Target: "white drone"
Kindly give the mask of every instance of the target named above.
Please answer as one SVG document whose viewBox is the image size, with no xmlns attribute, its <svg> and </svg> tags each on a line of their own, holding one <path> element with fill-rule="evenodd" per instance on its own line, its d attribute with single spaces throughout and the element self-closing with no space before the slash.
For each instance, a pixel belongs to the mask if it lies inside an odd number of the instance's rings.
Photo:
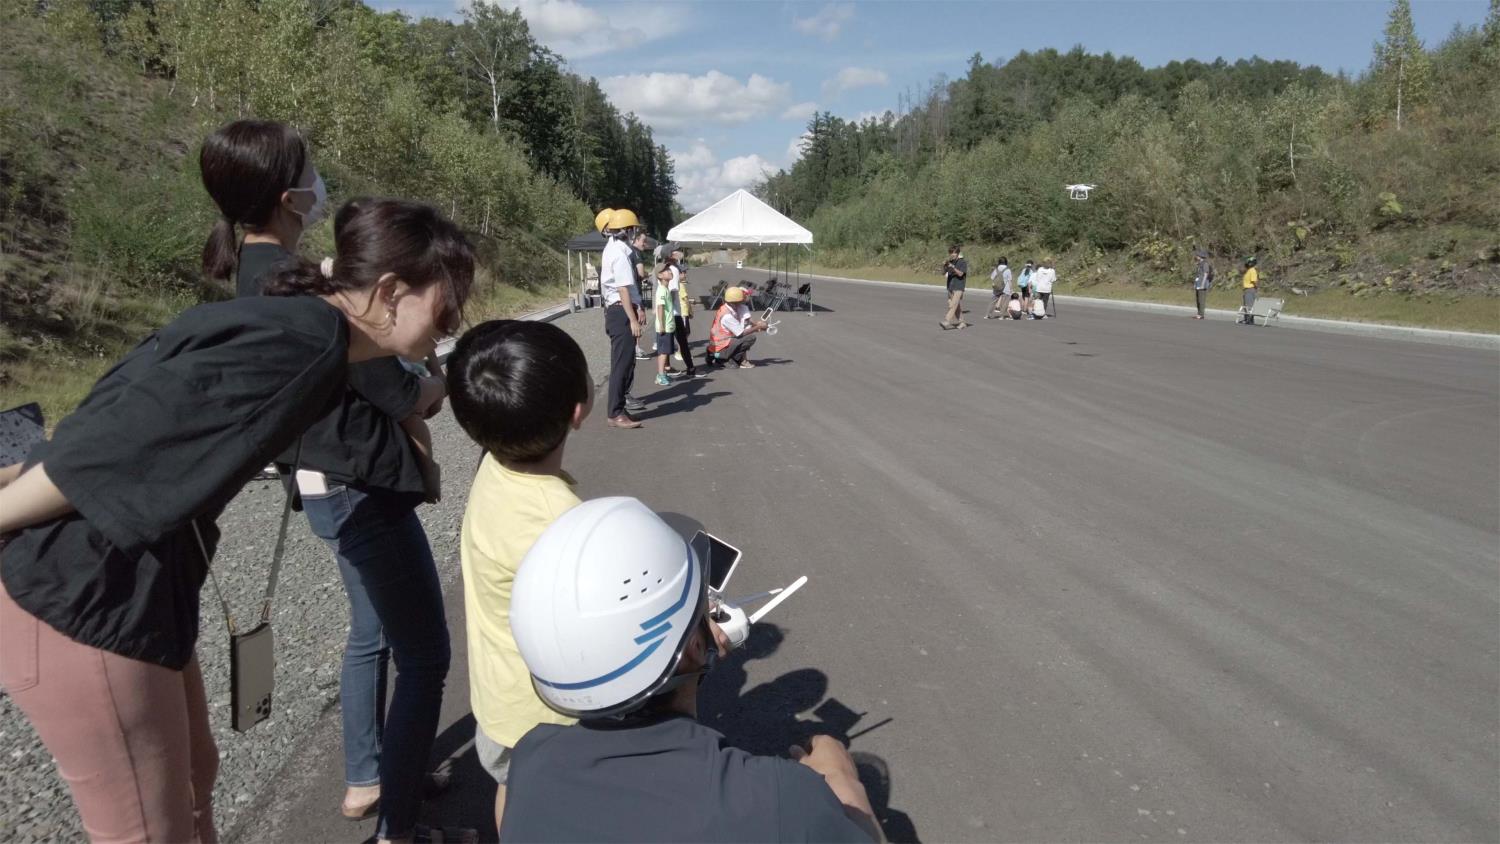
<svg viewBox="0 0 1500 844">
<path fill-rule="evenodd" d="M 1073 184 L 1064 186 L 1071 199 L 1076 200 L 1088 200 L 1090 191 L 1097 189 L 1097 185 L 1091 184 Z"/>
</svg>

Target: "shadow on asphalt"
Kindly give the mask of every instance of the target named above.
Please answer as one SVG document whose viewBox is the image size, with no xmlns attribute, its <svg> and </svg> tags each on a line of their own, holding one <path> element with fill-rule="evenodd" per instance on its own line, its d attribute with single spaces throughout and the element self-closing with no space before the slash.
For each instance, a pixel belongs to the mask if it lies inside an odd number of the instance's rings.
<svg viewBox="0 0 1500 844">
<path fill-rule="evenodd" d="M 706 393 L 702 391 L 709 382 L 708 379 L 695 379 L 675 382 L 670 386 L 661 388 L 655 392 L 637 396 L 643 401 L 648 402 L 650 406 L 646 410 L 632 414 L 642 421 L 680 413 L 689 413 L 719 397 L 730 395 L 727 391 Z"/>
<path fill-rule="evenodd" d="M 480 842 L 498 842 L 498 834 L 494 822 L 494 804 L 497 784 L 480 765 L 473 745 L 476 723 L 472 714 L 468 714 L 451 725 L 436 738 L 431 757 L 437 764 L 449 759 L 453 775 L 452 785 L 440 795 L 427 798 L 423 806 L 423 822 L 436 826 L 473 828 L 478 831 Z"/>
<path fill-rule="evenodd" d="M 830 734 L 848 746 L 859 737 L 892 721 L 888 718 L 858 727 L 869 713 L 857 713 L 835 697 L 827 697 L 828 679 L 823 672 L 810 668 L 793 670 L 774 680 L 748 689 L 747 662 L 772 655 L 786 638 L 780 627 L 764 622 L 753 627 L 746 643 L 718 665 L 705 681 L 699 695 L 699 721 L 725 735 L 729 744 L 758 755 L 786 756 L 792 744 L 802 744 L 816 734 Z M 886 837 L 892 844 L 914 844 L 920 840 L 911 817 L 891 807 L 892 783 L 888 764 L 877 755 L 853 750 L 857 769 Z M 798 714 L 810 711 L 814 719 L 798 719 Z"/>
</svg>

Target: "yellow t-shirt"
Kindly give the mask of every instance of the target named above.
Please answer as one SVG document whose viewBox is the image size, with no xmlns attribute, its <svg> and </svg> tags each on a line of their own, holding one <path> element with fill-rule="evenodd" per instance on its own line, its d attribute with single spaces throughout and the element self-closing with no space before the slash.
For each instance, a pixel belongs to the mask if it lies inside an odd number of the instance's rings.
<svg viewBox="0 0 1500 844">
<path fill-rule="evenodd" d="M 486 453 L 474 479 L 462 525 L 461 554 L 470 683 L 470 706 L 479 726 L 489 738 L 506 747 L 514 747 L 524 734 L 539 723 L 570 725 L 574 720 L 551 710 L 537 697 L 510 629 L 509 610 L 513 582 L 520 563 L 542 532 L 563 513 L 580 503 L 569 476 L 536 475 L 512 471 Z"/>
<path fill-rule="evenodd" d="M 1251 267 L 1246 270 L 1242 281 L 1244 290 L 1258 287 L 1258 271 L 1256 267 Z"/>
</svg>

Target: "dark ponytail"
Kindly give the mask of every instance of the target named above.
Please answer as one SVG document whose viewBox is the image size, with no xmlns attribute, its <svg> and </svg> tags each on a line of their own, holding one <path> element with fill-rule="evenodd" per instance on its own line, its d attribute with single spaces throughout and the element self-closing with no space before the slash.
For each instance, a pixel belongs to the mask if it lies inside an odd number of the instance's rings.
<svg viewBox="0 0 1500 844">
<path fill-rule="evenodd" d="M 319 265 L 303 259 L 284 266 L 265 280 L 262 293 L 273 296 L 325 295 L 371 288 L 388 272 L 417 289 L 436 282 L 443 285 L 445 304 L 438 323 L 444 331 L 455 332 L 461 323 L 463 308 L 471 289 L 474 271 L 474 249 L 460 229 L 430 205 L 401 199 L 359 198 L 345 203 L 334 216 L 335 256 Z"/>
<path fill-rule="evenodd" d="M 200 168 L 203 184 L 221 213 L 202 251 L 203 272 L 210 278 L 228 281 L 233 272 L 237 253 L 236 224 L 260 229 L 269 223 L 285 191 L 296 186 L 308 162 L 307 144 L 290 126 L 274 121 L 240 120 L 221 127 L 206 138 L 200 151 Z"/>
<path fill-rule="evenodd" d="M 210 279 L 228 280 L 232 274 L 235 266 L 237 246 L 233 225 L 227 218 L 221 215 L 215 223 L 202 251 L 202 264 L 204 275 Z"/>
</svg>

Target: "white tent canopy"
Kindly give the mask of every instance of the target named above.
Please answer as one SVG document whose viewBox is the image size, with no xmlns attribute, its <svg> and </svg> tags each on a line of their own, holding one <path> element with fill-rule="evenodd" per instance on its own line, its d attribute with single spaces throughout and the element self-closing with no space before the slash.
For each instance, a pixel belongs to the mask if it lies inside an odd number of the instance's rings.
<svg viewBox="0 0 1500 844">
<path fill-rule="evenodd" d="M 672 228 L 666 238 L 673 242 L 722 246 L 754 244 L 812 244 L 812 233 L 743 189 L 739 189 L 696 215 Z"/>
</svg>

